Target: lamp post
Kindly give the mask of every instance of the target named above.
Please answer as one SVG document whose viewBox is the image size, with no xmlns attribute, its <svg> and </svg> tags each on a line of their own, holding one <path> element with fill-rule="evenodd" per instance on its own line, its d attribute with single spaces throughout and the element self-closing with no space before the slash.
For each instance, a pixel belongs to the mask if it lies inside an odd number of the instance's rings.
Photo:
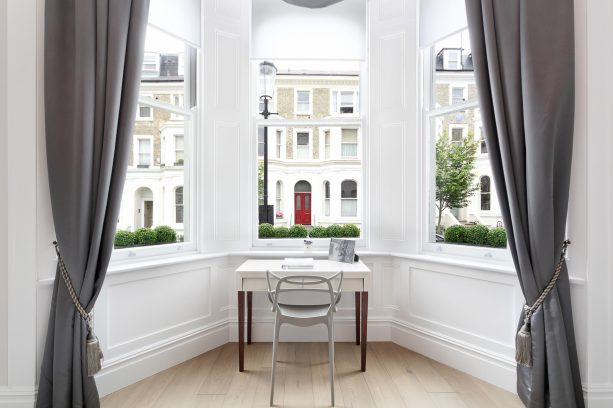
<svg viewBox="0 0 613 408">
<path fill-rule="evenodd" d="M 259 64 L 259 87 L 260 99 L 264 103 L 263 111 L 259 113 L 267 120 L 270 115 L 275 113 L 269 111 L 269 104 L 274 95 L 275 80 L 277 69 L 274 64 L 265 61 Z M 263 176 L 263 194 L 264 204 L 259 207 L 259 224 L 266 223 L 274 224 L 273 206 L 268 206 L 268 127 L 264 125 L 264 155 L 263 159 L 264 163 Z"/>
</svg>

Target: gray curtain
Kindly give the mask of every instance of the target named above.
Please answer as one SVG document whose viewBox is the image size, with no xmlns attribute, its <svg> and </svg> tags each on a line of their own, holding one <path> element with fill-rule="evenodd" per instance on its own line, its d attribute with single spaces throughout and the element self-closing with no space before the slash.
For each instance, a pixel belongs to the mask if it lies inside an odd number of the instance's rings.
<svg viewBox="0 0 613 408">
<path fill-rule="evenodd" d="M 45 0 L 45 48 L 44 71 L 46 144 L 51 202 L 57 241 L 77 294 L 88 312 L 92 309 L 103 282 L 111 253 L 127 165 L 137 102 L 149 0 Z M 87 376 L 85 352 L 86 325 L 76 311 L 60 276 L 56 273 L 47 335 L 37 398 L 36 407 L 99 407 L 99 400 L 94 378 Z"/>
<path fill-rule="evenodd" d="M 573 139 L 574 107 L 574 21 L 573 0 L 466 0 L 468 25 L 485 136 L 510 248 L 523 293 L 531 306 L 552 277 L 565 238 Z M 532 367 L 518 366 L 517 388 L 519 396 L 527 407 L 584 407 L 573 326 L 568 272 L 564 264 L 559 282 L 532 318 Z"/>
<path fill-rule="evenodd" d="M 301 7 L 310 8 L 324 8 L 339 2 L 343 0 L 283 0 L 284 2 Z"/>
</svg>

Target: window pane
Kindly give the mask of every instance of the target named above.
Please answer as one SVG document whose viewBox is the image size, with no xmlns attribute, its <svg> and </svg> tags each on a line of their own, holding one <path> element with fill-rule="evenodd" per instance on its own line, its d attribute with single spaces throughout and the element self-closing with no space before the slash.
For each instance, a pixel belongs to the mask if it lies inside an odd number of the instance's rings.
<svg viewBox="0 0 613 408">
<path fill-rule="evenodd" d="M 308 120 L 321 120 L 340 113 L 341 105 L 356 112 L 357 94 L 359 90 L 362 63 L 353 61 L 302 61 L 281 60 L 273 62 L 278 70 L 275 80 L 275 111 L 279 113 L 275 118 L 275 126 L 269 127 L 269 135 L 285 135 L 280 144 L 274 136 L 268 141 L 276 145 L 278 152 L 271 151 L 276 159 L 269 161 L 268 176 L 273 190 L 277 181 L 282 181 L 284 202 L 276 195 L 268 201 L 276 205 L 275 212 L 282 207 L 283 217 L 275 216 L 275 224 L 289 227 L 292 223 L 321 225 L 319 220 L 327 219 L 325 223 L 337 222 L 342 224 L 341 214 L 347 214 L 347 221 L 361 226 L 361 220 L 357 218 L 357 184 L 361 183 L 362 163 L 358 157 L 360 122 L 348 120 L 346 126 L 318 126 L 309 124 Z M 344 211 L 340 195 L 341 184 L 343 180 L 351 181 L 346 187 L 346 194 L 352 202 L 344 204 Z M 291 122 L 295 119 L 307 120 L 298 126 Z M 259 172 L 258 185 L 263 181 L 263 170 Z"/>
<path fill-rule="evenodd" d="M 477 95 L 473 69 L 472 56 L 470 48 L 468 31 L 467 30 L 451 36 L 438 42 L 432 47 L 433 63 L 433 87 L 429 90 L 430 98 L 430 107 L 435 108 L 447 106 L 467 101 L 476 101 Z"/>
<path fill-rule="evenodd" d="M 353 217 L 357 216 L 357 199 L 342 199 L 341 202 L 341 216 L 346 217 Z"/>
<path fill-rule="evenodd" d="M 341 198 L 357 198 L 357 185 L 355 181 L 351 181 L 347 180 L 342 182 L 341 187 Z"/>
<path fill-rule="evenodd" d="M 258 145 L 258 156 L 262 157 L 264 156 L 265 148 L 265 144 L 264 127 L 258 127 L 258 141 L 257 139 Z"/>
</svg>

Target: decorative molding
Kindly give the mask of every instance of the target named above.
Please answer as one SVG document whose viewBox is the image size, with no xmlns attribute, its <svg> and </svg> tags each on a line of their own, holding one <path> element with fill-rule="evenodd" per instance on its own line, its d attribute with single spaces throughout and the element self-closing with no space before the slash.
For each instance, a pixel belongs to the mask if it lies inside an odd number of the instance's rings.
<svg viewBox="0 0 613 408">
<path fill-rule="evenodd" d="M 37 387 L 12 387 L 4 386 L 0 388 L 0 408 L 19 408 L 23 407 L 32 408 L 35 402 L 37 390 Z"/>
<path fill-rule="evenodd" d="M 239 62 L 240 36 L 236 34 L 216 29 L 214 33 L 214 54 L 215 58 L 214 85 L 214 100 L 216 109 L 227 108 L 232 110 L 238 113 L 240 108 L 240 87 Z M 222 55 L 230 59 L 222 61 Z M 224 98 L 233 98 L 232 102 L 228 99 L 224 103 Z"/>
</svg>

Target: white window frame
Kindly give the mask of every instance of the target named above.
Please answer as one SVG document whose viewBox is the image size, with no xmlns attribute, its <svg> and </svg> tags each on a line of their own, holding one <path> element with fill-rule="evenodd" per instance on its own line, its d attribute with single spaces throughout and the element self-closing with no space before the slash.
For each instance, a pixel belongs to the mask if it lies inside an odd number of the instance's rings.
<svg viewBox="0 0 613 408">
<path fill-rule="evenodd" d="M 277 159 L 281 160 L 285 158 L 284 147 L 285 146 L 284 139 L 285 139 L 284 134 L 285 133 L 283 129 L 279 128 L 275 128 L 275 155 Z"/>
<path fill-rule="evenodd" d="M 360 152 L 360 130 L 359 128 L 345 127 L 341 127 L 340 141 L 341 159 L 346 160 L 353 160 L 358 159 L 360 155 L 359 150 Z M 344 156 L 343 153 L 343 145 L 346 144 L 350 144 L 348 143 L 343 143 L 343 129 L 352 129 L 356 130 L 356 155 L 354 156 Z"/>
<path fill-rule="evenodd" d="M 342 179 L 339 185 L 339 189 L 340 193 L 339 195 L 340 203 L 340 218 L 345 220 L 360 219 L 360 203 L 359 184 L 357 180 L 349 179 Z M 356 198 L 342 198 L 342 184 L 345 182 L 354 182 L 356 186 Z M 343 200 L 355 200 L 356 204 L 356 216 L 348 215 L 342 215 L 342 204 Z"/>
<path fill-rule="evenodd" d="M 185 97 L 183 93 L 171 93 L 170 96 L 170 103 L 175 106 L 178 106 L 182 108 L 185 106 Z M 172 112 L 171 111 L 170 118 L 172 120 L 182 120 L 183 116 L 176 113 Z M 179 104 L 174 104 L 174 101 L 175 97 L 179 97 Z"/>
<path fill-rule="evenodd" d="M 285 188 L 283 180 L 280 179 L 276 181 L 275 186 L 275 214 L 274 216 L 277 220 L 276 213 L 277 211 L 281 211 L 283 212 L 283 216 L 277 219 L 284 220 L 285 219 L 284 196 L 284 188 Z M 277 188 L 278 184 L 280 187 L 280 189 Z"/>
<path fill-rule="evenodd" d="M 322 140 L 321 144 L 323 147 L 323 151 L 321 157 L 321 159 L 325 160 L 329 160 L 332 158 L 331 143 L 332 136 L 331 129 L 329 128 L 319 130 L 322 132 Z M 328 138 L 327 142 L 326 140 L 326 133 L 328 137 Z"/>
<path fill-rule="evenodd" d="M 295 88 L 294 91 L 294 114 L 297 115 L 307 115 L 311 116 L 313 113 L 313 89 L 311 88 Z M 298 93 L 300 92 L 308 92 L 309 94 L 309 110 L 305 112 L 299 112 L 298 109 Z"/>
<path fill-rule="evenodd" d="M 334 88 L 330 90 L 330 96 L 329 100 L 330 106 L 330 115 L 349 116 L 355 116 L 359 115 L 359 105 L 358 101 L 359 95 L 359 91 L 351 89 L 341 88 Z M 353 113 L 340 113 L 341 105 L 341 92 L 352 92 L 352 99 Z M 333 94 L 337 93 L 336 101 L 334 101 Z"/>
<path fill-rule="evenodd" d="M 140 158 L 140 140 L 148 140 L 150 144 L 149 152 L 150 158 L 150 164 L 146 167 L 140 167 L 141 169 L 148 168 L 154 168 L 154 149 L 153 145 L 154 143 L 152 135 L 134 135 L 133 142 L 134 143 L 133 148 L 133 163 L 135 168 L 139 168 L 141 165 L 139 160 Z"/>
<path fill-rule="evenodd" d="M 142 65 L 142 76 L 149 78 L 154 78 L 159 76 L 160 72 L 160 54 L 152 52 L 146 52 L 144 55 Z M 154 64 L 155 62 L 155 70 L 145 69 L 145 64 L 150 64 L 151 62 L 147 60 L 150 56 L 155 58 Z"/>
<path fill-rule="evenodd" d="M 164 256 L 168 257 L 197 254 L 199 232 L 195 226 L 199 225 L 198 220 L 201 216 L 196 203 L 196 186 L 201 177 L 203 169 L 193 159 L 197 152 L 204 148 L 204 142 L 193 136 L 201 133 L 202 124 L 199 120 L 203 106 L 201 100 L 194 108 L 180 107 L 155 99 L 145 93 L 140 93 L 138 103 L 149 106 L 153 109 L 161 109 L 170 113 L 184 116 L 184 164 L 183 169 L 184 175 L 183 186 L 183 205 L 184 211 L 183 234 L 189 236 L 189 241 L 168 244 L 139 247 L 120 248 L 114 249 L 111 255 L 111 266 L 121 268 L 125 265 L 150 261 L 155 265 L 157 257 Z M 196 49 L 195 57 L 199 68 L 196 72 L 195 84 L 199 89 L 192 89 L 189 71 L 185 73 L 186 94 L 184 96 L 185 100 L 190 100 L 188 93 L 195 92 L 202 95 L 204 85 L 200 77 L 204 64 L 204 56 L 200 49 Z M 175 200 L 173 188 L 172 204 Z M 154 162 L 153 151 L 152 153 L 152 166 Z M 172 219 L 176 220 L 176 214 Z"/>
<path fill-rule="evenodd" d="M 252 132 L 256 132 L 257 126 L 274 126 L 294 129 L 293 135 L 285 131 L 286 141 L 295 137 L 295 130 L 302 130 L 304 126 L 320 128 L 319 137 L 323 137 L 322 129 L 339 127 L 355 127 L 360 129 L 363 145 L 360 153 L 364 158 L 368 153 L 369 149 L 366 140 L 368 133 L 368 105 L 367 101 L 363 103 L 358 103 L 358 114 L 339 118 L 305 119 L 285 119 L 272 116 L 267 120 L 263 119 L 259 112 L 257 104 L 251 103 L 253 123 Z M 259 239 L 257 223 L 258 215 L 257 178 L 255 173 L 257 168 L 257 154 L 255 143 L 256 137 L 252 134 L 251 157 L 252 162 L 250 182 L 252 190 L 252 210 L 251 214 L 252 224 L 251 247 L 255 250 L 270 250 L 274 251 L 288 249 L 301 251 L 304 245 L 303 240 L 294 238 L 280 239 Z M 358 198 L 358 214 L 368 214 L 369 204 L 360 197 L 366 197 L 369 191 L 368 183 L 364 181 L 369 178 L 369 168 L 366 161 L 361 160 L 361 175 L 358 187 L 360 194 Z M 368 248 L 370 227 L 370 218 L 364 215 L 360 220 L 361 236 L 356 239 L 356 247 L 363 250 Z M 366 61 L 360 62 L 358 95 L 367 96 L 369 87 L 368 74 Z M 313 244 L 314 248 L 321 251 L 327 251 L 330 239 L 316 238 Z M 251 58 L 251 72 L 252 78 L 257 78 L 259 63 L 265 60 L 259 58 Z M 258 94 L 257 81 L 252 80 L 250 90 L 252 100 L 256 99 Z M 292 149 L 294 159 L 296 145 L 295 140 Z M 349 222 L 355 221 L 348 217 L 342 221 Z M 312 193 L 312 200 L 317 200 L 316 195 Z M 311 137 L 309 145 L 313 146 L 313 141 Z M 331 195 L 335 191 L 331 184 Z M 331 149 L 331 158 L 335 152 Z M 287 218 L 289 214 L 286 210 L 285 217 Z M 334 140 L 331 132 L 331 142 Z M 296 99 L 294 93 L 294 106 Z M 349 60 L 339 60 L 344 62 Z"/>
<path fill-rule="evenodd" d="M 462 89 L 463 97 L 464 102 L 468 100 L 468 85 L 459 85 L 451 83 L 450 85 L 449 83 L 449 105 L 458 105 L 453 103 L 453 92 L 454 88 L 457 89 Z"/>
<path fill-rule="evenodd" d="M 323 201 L 323 211 L 324 217 L 330 217 L 331 215 L 331 184 L 329 180 L 324 180 L 323 185 L 322 191 Z M 326 183 L 328 186 L 328 195 L 326 198 Z"/>
<path fill-rule="evenodd" d="M 454 129 L 461 129 L 462 131 L 462 140 L 467 137 L 469 125 L 468 124 L 460 123 L 452 123 L 448 125 L 448 133 L 449 141 L 452 145 L 453 144 L 452 133 Z"/>
<path fill-rule="evenodd" d="M 508 248 L 497 248 L 472 246 L 457 244 L 439 243 L 435 242 L 435 223 L 430 221 L 435 217 L 433 204 L 435 195 L 435 145 L 436 129 L 432 123 L 435 118 L 469 109 L 476 109 L 480 106 L 476 98 L 451 106 L 433 107 L 432 103 L 435 81 L 433 69 L 436 65 L 436 55 L 433 48 L 429 47 L 421 50 L 420 55 L 421 77 L 420 96 L 419 101 L 421 108 L 419 131 L 423 138 L 421 153 L 422 159 L 420 185 L 420 212 L 422 221 L 419 226 L 421 239 L 420 253 L 431 256 L 442 257 L 447 257 L 451 259 L 464 259 L 508 267 L 512 262 L 512 257 Z"/>
<path fill-rule="evenodd" d="M 293 161 L 313 161 L 313 144 L 314 146 L 313 139 L 313 129 L 309 128 L 293 128 Z M 309 142 L 308 147 L 309 153 L 307 159 L 298 159 L 297 154 L 298 150 L 297 137 L 298 133 L 308 133 L 309 137 Z"/>
<path fill-rule="evenodd" d="M 154 108 L 149 105 L 139 103 L 137 106 L 137 113 L 136 120 L 139 121 L 149 121 L 153 120 L 154 114 L 153 115 L 154 109 Z M 150 115 L 148 116 L 141 116 L 140 113 L 140 108 L 142 107 L 148 107 L 149 109 Z M 151 99 L 154 97 L 151 95 L 142 95 L 144 96 Z"/>
<path fill-rule="evenodd" d="M 263 150 L 261 155 L 260 153 L 260 145 L 262 145 L 263 149 L 267 148 L 266 147 L 264 130 L 264 126 L 259 126 L 256 130 L 256 145 L 257 157 L 261 159 L 263 159 L 264 155 L 264 150 Z M 260 136 L 259 132 L 261 128 L 262 130 L 262 136 L 263 138 L 261 143 L 259 138 Z"/>
<path fill-rule="evenodd" d="M 458 49 L 445 49 L 447 50 L 443 50 L 443 69 L 446 70 L 461 71 L 463 67 L 462 66 L 462 51 Z M 448 55 L 452 53 L 456 53 L 454 54 L 459 58 L 457 59 L 458 67 L 456 68 L 449 68 L 449 62 L 450 60 Z"/>
<path fill-rule="evenodd" d="M 173 165 L 177 165 L 178 160 L 177 158 L 177 154 L 178 150 L 183 152 L 183 166 L 185 166 L 185 134 L 173 134 L 174 155 L 174 158 Z M 177 148 L 177 138 L 182 136 L 183 140 L 183 150 L 179 150 Z"/>
<path fill-rule="evenodd" d="M 180 186 L 176 186 L 173 191 L 174 213 L 175 217 L 174 218 L 175 222 L 173 223 L 176 225 L 184 225 L 185 223 L 185 197 L 184 193 L 185 189 L 182 185 Z M 177 207 L 180 207 L 178 206 L 182 207 L 183 215 L 183 221 L 178 223 L 177 218 Z M 177 191 L 180 187 L 182 190 L 182 204 L 178 204 L 176 198 Z"/>
</svg>

